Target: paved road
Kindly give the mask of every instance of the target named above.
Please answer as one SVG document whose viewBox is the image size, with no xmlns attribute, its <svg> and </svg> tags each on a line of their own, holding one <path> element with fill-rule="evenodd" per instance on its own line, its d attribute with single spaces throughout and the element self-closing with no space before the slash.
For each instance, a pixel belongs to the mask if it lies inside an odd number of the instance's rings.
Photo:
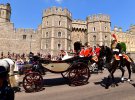
<svg viewBox="0 0 135 100">
<path fill-rule="evenodd" d="M 86 85 L 82 86 L 72 87 L 67 85 L 65 80 L 62 78 L 61 77 L 61 76 L 62 75 L 49 73 L 44 77 L 46 86 L 45 85 L 45 90 L 35 93 L 25 93 L 23 88 L 21 92 L 16 93 L 16 99 L 14 100 L 135 100 L 135 74 L 132 74 L 132 78 L 133 80 L 131 83 L 127 82 L 122 83 L 118 81 L 121 79 L 119 78 L 118 78 L 121 74 L 122 73 L 118 70 L 116 71 L 115 76 L 119 86 L 115 87 L 110 87 L 109 89 L 105 89 L 104 86 L 104 80 L 105 82 L 104 76 L 105 78 L 108 74 L 108 73 L 105 69 L 103 73 L 96 74 L 92 74 L 92 75 L 89 80 L 89 83 Z M 127 71 L 125 77 L 127 77 Z"/>
</svg>

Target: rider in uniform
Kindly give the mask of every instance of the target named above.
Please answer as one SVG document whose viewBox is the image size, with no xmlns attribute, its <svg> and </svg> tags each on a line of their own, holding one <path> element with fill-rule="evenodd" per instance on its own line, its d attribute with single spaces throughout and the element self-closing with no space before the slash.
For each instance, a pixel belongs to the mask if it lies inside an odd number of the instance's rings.
<svg viewBox="0 0 135 100">
<path fill-rule="evenodd" d="M 117 55 L 120 59 L 120 64 L 119 65 L 123 67 L 124 67 L 123 64 L 123 60 L 122 51 L 122 47 L 120 43 L 121 42 L 118 42 L 115 34 L 114 34 L 111 36 L 115 39 L 112 41 L 111 48 L 112 50 L 114 55 Z"/>
<path fill-rule="evenodd" d="M 14 95 L 15 97 L 13 89 L 9 86 L 8 85 L 8 80 L 7 82 L 8 78 L 7 79 L 8 75 L 8 71 L 4 68 L 6 67 L 0 66 L 0 100 L 14 100 Z"/>
</svg>

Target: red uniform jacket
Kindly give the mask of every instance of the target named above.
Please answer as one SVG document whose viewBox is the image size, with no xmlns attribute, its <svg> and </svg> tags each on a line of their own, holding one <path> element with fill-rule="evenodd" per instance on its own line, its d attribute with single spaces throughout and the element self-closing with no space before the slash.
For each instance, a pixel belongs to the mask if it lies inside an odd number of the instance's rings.
<svg viewBox="0 0 135 100">
<path fill-rule="evenodd" d="M 98 46 L 95 50 L 96 55 L 99 56 L 100 52 L 100 50 L 101 50 Z"/>
<path fill-rule="evenodd" d="M 79 54 L 80 56 L 84 56 L 84 51 L 86 50 L 82 49 L 81 50 Z"/>
</svg>

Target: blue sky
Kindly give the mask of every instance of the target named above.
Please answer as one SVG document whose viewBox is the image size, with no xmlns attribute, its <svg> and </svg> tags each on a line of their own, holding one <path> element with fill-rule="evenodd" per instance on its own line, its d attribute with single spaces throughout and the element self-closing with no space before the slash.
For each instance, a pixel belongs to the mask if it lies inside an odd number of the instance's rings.
<svg viewBox="0 0 135 100">
<path fill-rule="evenodd" d="M 135 5 L 135 0 L 0 0 L 0 3 L 2 3 L 4 4 L 8 2 L 11 4 L 12 9 L 11 22 L 13 22 L 15 27 L 18 28 L 32 28 L 36 29 L 41 22 L 42 20 L 42 11 L 47 8 L 50 7 L 54 6 L 59 7 L 67 8 L 72 14 L 73 19 L 79 19 L 86 20 L 87 15 L 98 14 L 100 13 L 110 15 L 111 19 L 111 26 L 113 30 L 114 26 L 122 27 L 123 31 L 127 31 L 125 30 L 129 29 L 130 25 L 135 24 L 135 10 L 134 3 Z"/>
</svg>

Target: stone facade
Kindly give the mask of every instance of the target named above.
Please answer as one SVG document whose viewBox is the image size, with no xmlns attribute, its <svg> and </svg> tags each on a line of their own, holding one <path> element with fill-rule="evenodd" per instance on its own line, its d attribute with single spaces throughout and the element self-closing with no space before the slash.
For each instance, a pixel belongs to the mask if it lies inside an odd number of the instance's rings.
<svg viewBox="0 0 135 100">
<path fill-rule="evenodd" d="M 135 40 L 134 42 L 135 38 L 135 25 L 131 25 L 128 31 L 127 29 L 127 32 L 123 32 L 122 29 L 123 28 L 119 28 L 115 26 L 113 30 L 112 29 L 112 33 L 115 33 L 118 39 L 118 41 L 123 42 L 125 42 L 127 47 L 127 51 L 131 52 L 135 52 Z"/>
<path fill-rule="evenodd" d="M 70 50 L 71 48 L 71 40 L 72 24 L 72 17 L 70 12 L 66 9 L 59 8 L 54 7 L 46 9 L 43 13 L 42 22 L 42 29 L 41 33 L 42 31 L 41 44 L 41 48 L 43 51 L 50 52 L 51 50 L 51 54 L 55 54 L 59 51 L 58 50 L 64 49 L 62 50 Z"/>
<path fill-rule="evenodd" d="M 120 28 L 115 27 L 113 31 L 111 31 L 111 25 L 110 16 L 102 14 L 92 15 L 93 16 L 88 16 L 85 21 L 81 20 L 74 20 L 73 21 L 71 12 L 66 9 L 64 9 L 56 7 L 49 8 L 43 11 L 42 22 L 38 27 L 36 30 L 30 29 L 16 29 L 13 24 L 10 20 L 11 13 L 11 9 L 10 4 L 1 4 L 0 7 L 0 51 L 6 52 L 11 51 L 9 52 L 22 53 L 28 53 L 31 51 L 35 53 L 40 52 L 45 54 L 50 53 L 54 55 L 56 55 L 61 49 L 65 50 L 69 50 L 74 49 L 74 43 L 76 42 L 80 42 L 84 45 L 87 41 L 91 47 L 97 44 L 110 46 L 111 40 L 111 34 L 114 33 L 117 35 L 119 41 L 122 41 L 126 43 L 128 52 L 129 51 L 135 51 L 135 41 L 134 43 L 135 35 L 135 27 L 134 25 L 130 27 L 130 29 L 126 32 L 122 32 L 122 29 Z"/>
</svg>

